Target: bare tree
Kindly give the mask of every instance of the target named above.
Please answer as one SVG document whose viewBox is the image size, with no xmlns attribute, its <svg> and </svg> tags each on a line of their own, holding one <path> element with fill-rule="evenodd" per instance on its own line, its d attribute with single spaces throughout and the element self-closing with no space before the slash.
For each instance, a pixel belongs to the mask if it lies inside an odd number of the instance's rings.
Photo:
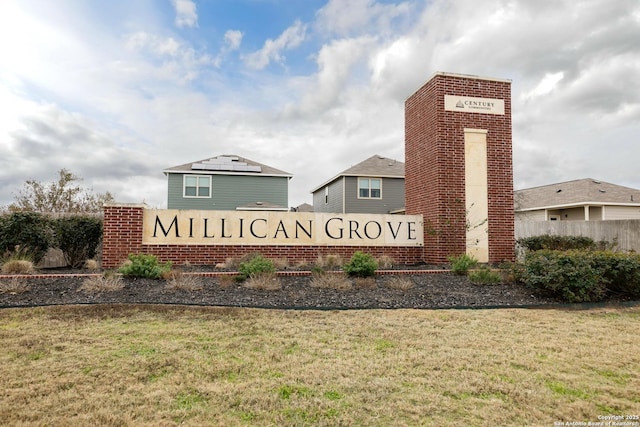
<svg viewBox="0 0 640 427">
<path fill-rule="evenodd" d="M 8 206 L 8 210 L 12 212 L 21 211 L 28 211 L 46 213 L 96 213 L 101 212 L 104 203 L 113 201 L 113 196 L 110 192 L 96 194 L 90 189 L 82 188 L 79 183 L 83 180 L 68 170 L 63 168 L 59 172 L 58 180 L 47 184 L 36 180 L 27 180 L 19 193 L 14 195 L 15 202 Z"/>
</svg>

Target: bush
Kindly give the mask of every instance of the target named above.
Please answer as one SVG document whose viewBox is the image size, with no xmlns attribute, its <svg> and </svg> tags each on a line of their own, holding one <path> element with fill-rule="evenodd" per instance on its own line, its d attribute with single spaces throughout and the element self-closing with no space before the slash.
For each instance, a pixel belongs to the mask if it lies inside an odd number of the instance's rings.
<svg viewBox="0 0 640 427">
<path fill-rule="evenodd" d="M 369 277 L 374 275 L 377 268 L 377 263 L 371 254 L 366 254 L 360 251 L 356 251 L 352 256 L 349 262 L 343 265 L 343 269 L 348 275 L 358 277 Z"/>
<path fill-rule="evenodd" d="M 6 216 L 0 217 L 0 253 L 10 257 L 14 256 L 27 257 L 35 264 L 39 263 L 42 259 L 51 245 L 52 237 L 51 223 L 46 217 L 40 214 L 32 212 L 16 212 Z"/>
<path fill-rule="evenodd" d="M 594 250 L 606 243 L 602 242 L 596 243 L 592 238 L 581 236 L 541 235 L 518 239 L 516 243 L 528 251 L 537 251 L 546 249 L 551 250 L 567 251 L 568 250 Z"/>
<path fill-rule="evenodd" d="M 599 270 L 605 284 L 608 292 L 628 295 L 634 297 L 640 297 L 640 254 L 630 253 L 619 253 L 608 251 L 598 251 L 593 253 L 593 259 L 594 267 Z"/>
<path fill-rule="evenodd" d="M 493 271 L 487 266 L 483 266 L 476 270 L 469 272 L 468 275 L 469 279 L 472 283 L 486 285 L 497 284 L 502 281 L 502 277 L 500 273 Z"/>
<path fill-rule="evenodd" d="M 568 302 L 592 302 L 601 300 L 607 291 L 600 270 L 594 266 L 593 252 L 583 251 L 568 251 L 540 250 L 526 254 L 522 279 L 528 285 L 547 292 Z"/>
<path fill-rule="evenodd" d="M 55 232 L 55 244 L 64 254 L 65 260 L 70 267 L 75 268 L 81 268 L 86 260 L 93 258 L 96 254 L 98 246 L 102 237 L 102 222 L 99 218 L 78 216 L 70 216 L 56 219 L 53 223 Z"/>
<path fill-rule="evenodd" d="M 138 254 L 130 254 L 127 261 L 118 271 L 125 276 L 130 277 L 136 277 L 157 279 L 167 272 L 171 270 L 171 262 L 167 262 L 163 264 L 159 263 L 156 256 L 152 255 Z"/>
<path fill-rule="evenodd" d="M 275 273 L 276 269 L 274 263 L 270 260 L 265 258 L 259 254 L 255 254 L 248 260 L 244 262 L 241 262 L 238 268 L 238 271 L 240 279 L 244 280 L 251 277 L 262 274 L 268 274 Z"/>
<path fill-rule="evenodd" d="M 3 274 L 30 274 L 34 272 L 34 265 L 29 259 L 13 258 L 4 262 L 2 266 L 1 270 Z"/>
<path fill-rule="evenodd" d="M 478 264 L 478 260 L 472 256 L 465 254 L 457 256 L 450 256 L 448 259 L 451 264 L 451 268 L 454 274 L 461 275 L 466 275 L 469 269 L 474 267 Z"/>
</svg>

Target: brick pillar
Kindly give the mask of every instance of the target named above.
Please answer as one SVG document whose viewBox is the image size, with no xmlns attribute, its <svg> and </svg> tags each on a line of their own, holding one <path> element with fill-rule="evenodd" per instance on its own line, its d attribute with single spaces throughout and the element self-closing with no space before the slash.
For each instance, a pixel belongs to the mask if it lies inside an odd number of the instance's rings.
<svg viewBox="0 0 640 427">
<path fill-rule="evenodd" d="M 112 268 L 119 267 L 127 258 L 130 253 L 141 253 L 143 230 L 143 214 L 145 205 L 139 204 L 106 204 L 104 208 L 103 233 L 102 268 Z"/>
<path fill-rule="evenodd" d="M 488 248 L 484 252 L 491 263 L 514 259 L 514 222 L 511 113 L 511 82 L 507 80 L 443 73 L 437 73 L 405 101 L 405 191 L 406 214 L 423 214 L 425 224 L 424 249 L 425 260 L 430 263 L 445 263 L 448 256 L 468 253 L 473 243 L 468 241 L 467 212 L 476 208 L 476 201 L 467 202 L 469 188 L 481 195 L 486 224 L 480 226 L 486 237 Z M 482 135 L 481 143 L 486 145 L 486 156 L 482 155 L 483 166 L 486 170 L 486 183 L 481 182 L 482 191 L 476 191 L 478 182 L 465 182 L 465 169 L 473 166 L 475 160 L 465 158 L 466 135 Z M 483 174 L 466 175 L 477 177 Z"/>
</svg>

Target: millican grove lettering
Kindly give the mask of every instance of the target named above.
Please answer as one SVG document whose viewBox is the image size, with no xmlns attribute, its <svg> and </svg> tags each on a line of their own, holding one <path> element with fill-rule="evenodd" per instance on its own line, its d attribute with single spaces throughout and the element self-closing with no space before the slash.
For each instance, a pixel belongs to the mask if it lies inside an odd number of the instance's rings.
<svg viewBox="0 0 640 427">
<path fill-rule="evenodd" d="M 155 244 L 205 244 L 210 245 L 243 244 L 296 245 L 315 245 L 319 244 L 336 245 L 404 245 L 418 246 L 423 244 L 422 219 L 421 215 L 387 215 L 304 213 L 202 211 L 156 210 L 145 211 L 143 242 Z"/>
</svg>

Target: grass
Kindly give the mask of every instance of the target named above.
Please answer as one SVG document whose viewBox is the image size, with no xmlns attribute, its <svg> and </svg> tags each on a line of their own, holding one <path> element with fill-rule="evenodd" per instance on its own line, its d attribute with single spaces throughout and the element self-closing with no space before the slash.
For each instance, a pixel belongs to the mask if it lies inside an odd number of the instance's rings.
<svg viewBox="0 0 640 427">
<path fill-rule="evenodd" d="M 637 337 L 640 308 L 599 308 L 588 310 L 398 310 L 294 311 L 224 308 L 89 305 L 85 306 L 7 309 L 0 311 L 0 378 L 0 417 L 5 425 L 261 425 L 438 425 L 442 426 L 551 425 L 560 421 L 598 421 L 598 415 L 636 414 L 640 413 L 640 342 Z"/>
</svg>

